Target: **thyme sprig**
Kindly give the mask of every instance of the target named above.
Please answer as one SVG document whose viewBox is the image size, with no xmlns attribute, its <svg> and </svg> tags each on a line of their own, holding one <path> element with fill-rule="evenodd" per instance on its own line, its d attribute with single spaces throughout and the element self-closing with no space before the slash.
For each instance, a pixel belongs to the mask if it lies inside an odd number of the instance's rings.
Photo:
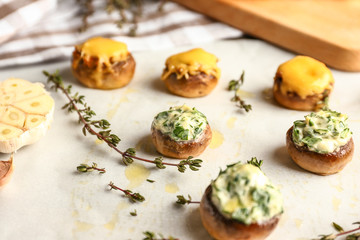
<svg viewBox="0 0 360 240">
<path fill-rule="evenodd" d="M 93 0 L 76 0 L 76 1 L 80 6 L 80 12 L 82 16 L 82 21 L 83 25 L 79 28 L 79 32 L 83 32 L 87 30 L 89 25 L 88 23 L 88 19 L 95 11 L 93 4 Z"/>
<path fill-rule="evenodd" d="M 95 170 L 99 172 L 100 173 L 104 173 L 106 172 L 105 168 L 98 168 L 97 164 L 93 162 L 92 166 L 90 166 L 86 164 L 81 164 L 78 166 L 77 167 L 77 171 L 82 172 L 90 172 Z"/>
<path fill-rule="evenodd" d="M 243 85 L 244 81 L 245 72 L 243 71 L 239 79 L 237 80 L 231 80 L 228 85 L 228 90 L 230 91 L 234 91 L 234 97 L 231 98 L 231 101 L 236 103 L 237 105 L 240 109 L 244 109 L 246 112 L 250 112 L 248 111 L 252 110 L 252 106 L 250 104 L 246 104 L 244 100 L 242 100 L 239 94 L 239 91 L 238 91 L 242 85 Z"/>
<path fill-rule="evenodd" d="M 110 182 L 108 185 L 110 186 L 110 190 L 112 190 L 113 189 L 122 191 L 125 195 L 127 197 L 133 202 L 143 202 L 145 200 L 144 196 L 143 196 L 139 193 L 135 193 L 130 190 L 125 190 L 121 188 L 116 186 L 113 182 Z"/>
<path fill-rule="evenodd" d="M 177 195 L 177 199 L 176 204 L 184 205 L 187 204 L 200 204 L 200 201 L 192 201 L 192 199 L 190 195 L 188 195 L 188 199 L 187 199 L 182 195 Z"/>
<path fill-rule="evenodd" d="M 252 157 L 251 160 L 248 160 L 247 163 L 253 165 L 257 167 L 261 170 L 261 167 L 263 163 L 263 160 L 259 160 L 255 157 Z"/>
<path fill-rule="evenodd" d="M 178 163 L 163 162 L 163 157 L 158 157 L 153 160 L 143 158 L 136 156 L 136 152 L 135 148 L 128 148 L 125 152 L 116 147 L 121 140 L 117 135 L 113 134 L 110 128 L 111 124 L 105 119 L 97 120 L 92 120 L 92 117 L 97 115 L 85 101 L 85 96 L 79 94 L 78 92 L 71 96 L 72 85 L 65 86 L 58 70 L 51 74 L 46 71 L 42 72 L 47 78 L 47 82 L 53 84 L 50 88 L 56 91 L 60 90 L 67 98 L 70 101 L 62 107 L 70 112 L 77 112 L 79 119 L 79 123 L 83 124 L 82 132 L 86 137 L 87 133 L 95 136 L 100 140 L 104 141 L 110 147 L 120 154 L 125 165 L 131 164 L 135 159 L 141 161 L 153 164 L 160 169 L 165 169 L 167 165 L 177 167 L 179 172 L 184 173 L 188 166 L 192 171 L 198 171 L 201 166 L 202 160 L 200 159 L 193 159 L 192 155 L 186 159 L 182 160 Z M 97 133 L 94 128 L 101 129 Z M 81 108 L 77 106 L 81 106 Z"/>
<path fill-rule="evenodd" d="M 105 9 L 100 9 L 100 11 L 106 10 L 107 14 L 109 15 L 116 11 L 119 16 L 119 19 L 114 21 L 114 23 L 119 29 L 123 28 L 124 24 L 129 24 L 129 29 L 128 36 L 136 36 L 137 31 L 138 27 L 138 23 L 141 18 L 143 14 L 143 9 L 144 7 L 143 0 L 107 0 L 106 3 Z M 93 15 L 96 9 L 93 4 L 93 0 L 75 0 L 80 6 L 82 18 L 82 25 L 79 29 L 80 32 L 86 31 L 89 27 L 88 18 Z M 162 13 L 163 6 L 167 0 L 161 0 L 158 7 L 158 11 Z M 131 15 L 131 19 L 128 18 L 126 13 L 129 13 Z"/>
<path fill-rule="evenodd" d="M 338 237 L 347 235 L 346 236 L 345 240 L 359 240 L 360 238 L 360 232 L 355 233 L 353 232 L 360 231 L 360 222 L 356 222 L 352 223 L 355 225 L 359 225 L 356 228 L 346 231 L 338 224 L 334 222 L 332 224 L 333 228 L 339 233 L 335 233 L 326 235 L 319 235 L 320 238 L 312 239 L 315 240 L 334 240 Z"/>
<path fill-rule="evenodd" d="M 120 19 L 116 21 L 115 22 L 118 28 L 122 28 L 125 23 L 129 23 L 130 25 L 130 29 L 128 33 L 129 36 L 135 36 L 137 31 L 139 18 L 142 16 L 143 12 L 143 0 L 107 0 L 106 10 L 108 14 L 110 14 L 114 11 L 118 12 Z M 132 15 L 132 19 L 130 20 L 126 17 L 125 11 L 129 11 Z"/>
<path fill-rule="evenodd" d="M 180 239 L 170 236 L 167 238 L 166 238 L 160 233 L 157 234 L 157 235 L 153 232 L 147 231 L 142 233 L 145 235 L 145 239 L 144 237 L 143 240 L 178 240 Z"/>
</svg>

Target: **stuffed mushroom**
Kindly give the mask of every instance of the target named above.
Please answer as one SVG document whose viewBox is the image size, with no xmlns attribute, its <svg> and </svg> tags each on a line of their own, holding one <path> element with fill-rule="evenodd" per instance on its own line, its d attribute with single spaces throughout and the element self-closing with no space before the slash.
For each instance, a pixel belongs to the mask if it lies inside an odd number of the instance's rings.
<svg viewBox="0 0 360 240">
<path fill-rule="evenodd" d="M 72 56 L 72 71 L 74 76 L 84 85 L 91 88 L 102 89 L 111 89 L 120 88 L 128 84 L 133 77 L 136 64 L 132 54 L 129 52 L 125 43 L 120 42 L 110 39 L 100 37 L 96 37 L 88 40 L 82 44 L 76 46 Z"/>
<path fill-rule="evenodd" d="M 172 107 L 169 110 L 161 112 L 155 116 L 151 126 L 152 140 L 158 152 L 166 156 L 174 158 L 186 158 L 190 156 L 197 156 L 201 154 L 211 142 L 212 134 L 210 126 L 205 115 L 198 111 L 197 109 L 188 107 L 186 104 L 182 106 Z"/>
<path fill-rule="evenodd" d="M 174 55 L 170 57 L 166 60 L 165 68 L 161 77 L 169 91 L 174 94 L 177 95 L 190 98 L 201 97 L 209 94 L 216 86 L 220 77 L 220 70 L 217 65 L 218 60 L 216 56 L 207 52 L 200 48 L 196 48 L 191 50 Z"/>
<path fill-rule="evenodd" d="M 211 236 L 218 240 L 261 240 L 266 238 L 275 228 L 283 211 L 283 203 L 282 196 L 278 188 L 274 186 L 271 182 L 260 169 L 260 168 L 251 164 L 242 164 L 241 162 L 228 166 L 226 170 L 220 172 L 219 176 L 208 186 L 202 198 L 200 205 L 200 212 L 202 223 Z"/>
<path fill-rule="evenodd" d="M 311 110 L 309 111 L 317 110 L 323 107 L 326 99 L 332 91 L 334 83 L 333 75 L 324 63 L 307 56 L 296 56 L 296 57 L 280 65 L 278 68 L 274 79 L 273 92 L 275 100 L 281 105 L 287 108 L 297 110 Z"/>
<path fill-rule="evenodd" d="M 311 113 L 305 116 L 305 120 L 299 120 L 295 121 L 292 127 L 287 131 L 286 140 L 287 149 L 294 162 L 304 169 L 320 175 L 327 175 L 336 173 L 342 170 L 347 163 L 351 161 L 354 151 L 354 143 L 352 137 L 352 133 L 349 128 L 347 122 L 347 115 L 331 110 L 321 110 L 321 111 Z"/>
</svg>

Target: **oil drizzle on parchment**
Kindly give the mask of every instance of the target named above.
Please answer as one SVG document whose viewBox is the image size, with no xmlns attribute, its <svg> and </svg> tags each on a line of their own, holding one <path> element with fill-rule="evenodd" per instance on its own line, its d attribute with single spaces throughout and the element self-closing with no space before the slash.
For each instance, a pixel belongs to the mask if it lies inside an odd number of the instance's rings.
<svg viewBox="0 0 360 240">
<path fill-rule="evenodd" d="M 215 149 L 219 147 L 223 144 L 224 140 L 224 138 L 223 134 L 216 130 L 212 130 L 212 139 L 209 147 L 212 149 Z"/>
</svg>

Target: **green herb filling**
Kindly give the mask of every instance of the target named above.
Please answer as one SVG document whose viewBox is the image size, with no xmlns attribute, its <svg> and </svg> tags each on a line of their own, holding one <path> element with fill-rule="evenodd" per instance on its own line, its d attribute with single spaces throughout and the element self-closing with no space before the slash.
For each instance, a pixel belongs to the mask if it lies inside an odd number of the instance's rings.
<svg viewBox="0 0 360 240">
<path fill-rule="evenodd" d="M 259 168 L 251 164 L 244 164 L 240 163 L 229 165 L 225 171 L 221 171 L 218 177 L 212 183 L 212 202 L 225 217 L 236 220 L 247 225 L 254 223 L 261 223 L 266 221 L 283 212 L 283 203 L 282 196 L 278 188 L 275 187 Z"/>
<path fill-rule="evenodd" d="M 183 141 L 196 140 L 204 131 L 208 123 L 205 115 L 200 112 L 194 108 L 191 108 L 186 105 L 182 105 L 184 106 L 171 107 L 168 111 L 160 112 L 154 119 L 152 126 L 157 129 L 161 131 L 164 135 L 168 135 L 171 138 L 176 141 Z"/>
<path fill-rule="evenodd" d="M 341 146 L 343 146 L 350 140 L 352 136 L 352 132 L 349 130 L 347 122 L 346 122 L 348 118 L 346 114 L 342 114 L 335 111 L 327 110 L 322 110 L 315 113 L 311 113 L 305 116 L 305 120 L 298 120 L 294 122 L 293 129 L 292 137 L 295 144 L 299 146 L 306 146 L 311 151 L 323 154 L 334 152 L 339 150 Z"/>
</svg>

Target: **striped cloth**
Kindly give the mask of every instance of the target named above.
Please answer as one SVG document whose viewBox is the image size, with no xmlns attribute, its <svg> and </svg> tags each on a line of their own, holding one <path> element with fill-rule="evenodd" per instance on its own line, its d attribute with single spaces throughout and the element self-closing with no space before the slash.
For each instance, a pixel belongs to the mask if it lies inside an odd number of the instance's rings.
<svg viewBox="0 0 360 240">
<path fill-rule="evenodd" d="M 118 19 L 118 13 L 114 12 L 110 15 L 100 9 L 105 9 L 106 0 L 92 0 L 95 13 L 88 18 L 89 26 L 85 32 L 79 32 L 82 22 L 82 18 L 80 5 L 76 3 L 77 0 L 24 0 L 0 0 L 0 68 L 11 66 L 36 63 L 69 58 L 73 50 L 73 46 L 80 43 L 93 36 L 109 37 L 126 43 L 130 51 L 156 50 L 170 48 L 182 45 L 196 44 L 213 41 L 219 39 L 240 37 L 242 32 L 227 25 L 217 22 L 202 15 L 191 11 L 177 4 L 170 2 L 165 3 L 163 11 L 158 11 L 159 1 L 144 0 L 143 15 L 139 20 L 136 37 L 127 36 L 131 25 L 125 24 L 120 30 L 113 22 Z"/>
</svg>

